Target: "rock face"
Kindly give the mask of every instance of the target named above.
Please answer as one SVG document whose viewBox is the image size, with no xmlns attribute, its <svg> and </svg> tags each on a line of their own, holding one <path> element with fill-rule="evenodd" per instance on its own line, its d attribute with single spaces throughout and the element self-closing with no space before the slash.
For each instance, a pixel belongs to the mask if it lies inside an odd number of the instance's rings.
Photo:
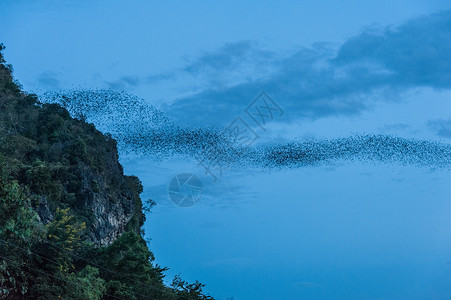
<svg viewBox="0 0 451 300">
<path fill-rule="evenodd" d="M 91 240 L 95 245 L 100 246 L 110 245 L 119 235 L 125 231 L 126 226 L 131 220 L 135 213 L 136 207 L 136 200 L 134 195 L 127 183 L 117 157 L 113 157 L 109 160 L 111 164 L 108 169 L 108 176 L 103 176 L 97 173 L 93 172 L 92 168 L 86 166 L 81 173 L 81 193 L 84 198 L 83 206 L 85 210 L 93 214 L 93 222 L 89 229 L 89 235 Z M 115 187 L 121 187 L 111 192 L 108 189 L 108 181 L 113 181 Z"/>
<path fill-rule="evenodd" d="M 79 200 L 78 205 L 83 214 L 88 216 L 91 222 L 88 223 L 88 237 L 95 246 L 105 246 L 110 244 L 119 236 L 126 231 L 126 227 L 131 221 L 138 209 L 137 205 L 140 201 L 139 196 L 136 192 L 138 182 L 134 182 L 135 177 L 131 177 L 123 175 L 123 169 L 118 160 L 118 155 L 115 146 L 106 156 L 102 157 L 103 166 L 104 172 L 99 172 L 98 170 L 87 164 L 79 162 L 76 171 L 80 186 L 77 196 Z M 46 223 L 53 221 L 54 217 L 46 196 L 39 197 L 38 205 L 35 208 L 42 221 Z M 59 159 L 56 154 L 52 159 Z M 61 146 L 53 146 L 53 148 L 61 148 Z M 68 190 L 67 183 L 64 189 Z"/>
<path fill-rule="evenodd" d="M 94 221 L 90 229 L 90 237 L 94 244 L 101 246 L 110 244 L 125 230 L 125 226 L 131 221 L 136 209 L 136 201 L 135 196 L 127 183 L 123 174 L 123 170 L 118 161 L 117 153 L 115 151 L 111 158 L 107 160 L 110 164 L 107 169 L 107 177 L 94 173 L 92 169 L 87 166 L 82 172 L 82 188 L 81 192 L 85 199 L 84 204 L 85 209 L 93 213 L 94 217 Z M 108 180 L 120 189 L 114 189 L 112 194 L 108 189 Z"/>
<path fill-rule="evenodd" d="M 42 196 L 38 198 L 38 202 L 35 208 L 42 222 L 46 224 L 54 220 L 54 216 L 50 209 L 48 201 L 46 196 Z"/>
</svg>

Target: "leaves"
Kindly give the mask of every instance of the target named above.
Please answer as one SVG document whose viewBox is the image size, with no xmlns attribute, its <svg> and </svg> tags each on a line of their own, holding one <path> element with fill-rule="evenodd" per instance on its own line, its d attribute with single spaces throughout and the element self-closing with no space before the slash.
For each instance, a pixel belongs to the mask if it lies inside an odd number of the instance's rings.
<svg viewBox="0 0 451 300">
<path fill-rule="evenodd" d="M 12 67 L 6 65 L 2 53 L 4 46 L 0 43 L 0 299 L 111 299 L 115 297 L 122 299 L 211 299 L 202 294 L 203 285 L 197 282 L 192 284 L 179 280 L 176 288 L 172 289 L 163 284 L 164 272 L 168 269 L 153 265 L 154 258 L 145 241 L 141 229 L 145 219 L 139 194 L 144 190 L 140 180 L 134 176 L 123 176 L 117 153 L 116 142 L 84 121 L 71 118 L 67 110 L 56 104 L 41 104 L 35 95 L 22 92 L 11 76 Z M 132 215 L 122 234 L 110 246 L 95 248 L 88 238 L 89 225 L 94 222 L 92 212 L 85 208 L 86 193 L 108 194 L 112 202 L 116 201 L 115 195 L 124 194 L 133 199 Z M 41 219 L 34 209 L 41 204 L 43 198 L 48 205 L 49 216 Z M 148 212 L 155 202 L 149 201 L 143 209 Z M 85 179 L 80 175 L 88 169 L 92 172 Z"/>
</svg>

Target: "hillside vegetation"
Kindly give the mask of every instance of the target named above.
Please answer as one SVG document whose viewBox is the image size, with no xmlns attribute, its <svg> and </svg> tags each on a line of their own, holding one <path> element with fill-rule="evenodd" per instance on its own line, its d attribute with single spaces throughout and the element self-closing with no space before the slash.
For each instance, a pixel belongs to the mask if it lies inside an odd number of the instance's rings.
<svg viewBox="0 0 451 300">
<path fill-rule="evenodd" d="M 13 80 L 11 66 L 6 64 L 1 51 L 4 47 L 0 43 L 0 299 L 214 299 L 203 293 L 201 282 L 189 284 L 176 275 L 171 286 L 165 286 L 163 282 L 165 269 L 154 264 L 154 257 L 143 237 L 142 226 L 145 220 L 142 201 L 139 196 L 143 187 L 137 177 L 124 175 L 118 160 L 116 142 L 109 135 L 99 132 L 93 125 L 71 117 L 65 109 L 55 104 L 42 104 L 36 95 L 23 92 L 19 84 Z"/>
</svg>

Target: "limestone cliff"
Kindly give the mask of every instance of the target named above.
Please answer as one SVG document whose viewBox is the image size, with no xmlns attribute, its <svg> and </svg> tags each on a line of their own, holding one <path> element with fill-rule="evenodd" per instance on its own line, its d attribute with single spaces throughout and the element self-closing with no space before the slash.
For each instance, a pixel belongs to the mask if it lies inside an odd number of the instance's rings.
<svg viewBox="0 0 451 300">
<path fill-rule="evenodd" d="M 137 177 L 124 175 L 120 164 L 116 142 L 110 135 L 99 132 L 95 127 L 84 120 L 72 118 L 67 110 L 55 104 L 41 104 L 36 95 L 23 92 L 19 84 L 12 79 L 12 67 L 5 64 L 2 54 L 3 47 L 0 43 L 0 299 L 128 299 L 209 300 L 213 298 L 203 293 L 203 284 L 197 282 L 189 284 L 176 275 L 170 287 L 163 283 L 165 269 L 153 264 L 154 257 L 148 246 L 141 229 L 145 219 L 141 199 L 142 185 Z"/>
<path fill-rule="evenodd" d="M 54 104 L 41 104 L 35 95 L 23 93 L 19 85 L 12 80 L 11 67 L 0 64 L 0 155 L 5 156 L 7 172 L 29 189 L 29 196 L 33 198 L 33 204 L 43 223 L 52 222 L 56 208 L 70 208 L 72 212 L 87 224 L 86 236 L 97 246 L 109 245 L 123 232 L 131 229 L 138 232 L 144 217 L 141 211 L 141 201 L 138 194 L 142 188 L 139 181 L 136 177 L 124 175 L 122 167 L 118 161 L 118 151 L 114 140 L 95 129 L 94 125 L 72 118 L 65 109 Z"/>
</svg>

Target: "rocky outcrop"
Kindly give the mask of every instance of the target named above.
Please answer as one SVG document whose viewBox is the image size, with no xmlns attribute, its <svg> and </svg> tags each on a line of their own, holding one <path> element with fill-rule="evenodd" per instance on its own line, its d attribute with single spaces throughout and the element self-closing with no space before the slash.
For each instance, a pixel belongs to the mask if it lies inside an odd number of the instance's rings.
<svg viewBox="0 0 451 300">
<path fill-rule="evenodd" d="M 78 162 L 78 166 L 76 170 L 80 186 L 79 190 L 76 196 L 79 200 L 77 205 L 79 209 L 89 220 L 87 230 L 87 234 L 92 243 L 97 246 L 105 246 L 111 244 L 119 236 L 126 231 L 126 227 L 130 222 L 137 212 L 139 200 L 134 183 L 127 180 L 128 177 L 123 175 L 123 169 L 118 160 L 117 150 L 113 147 L 109 153 L 102 158 L 102 172 L 92 166 L 82 162 Z M 53 221 L 54 217 L 46 196 L 38 197 L 37 204 L 35 208 L 43 223 L 48 223 Z M 60 144 L 53 145 L 51 149 L 57 149 L 60 153 L 64 152 L 64 147 Z M 68 182 L 65 185 L 65 192 L 68 193 Z M 53 159 L 58 159 L 58 155 L 54 153 Z"/>
<path fill-rule="evenodd" d="M 109 176 L 103 176 L 95 172 L 89 167 L 85 167 L 81 174 L 81 180 L 82 184 L 81 193 L 84 198 L 83 208 L 87 211 L 93 214 L 93 221 L 89 229 L 89 235 L 91 240 L 95 245 L 100 246 L 108 245 L 114 241 L 119 235 L 125 231 L 126 226 L 131 220 L 135 213 L 136 207 L 136 200 L 122 173 L 122 168 L 116 159 L 112 158 L 110 167 L 107 171 Z M 108 187 L 108 181 L 118 188 L 113 191 Z"/>
<path fill-rule="evenodd" d="M 38 201 L 36 205 L 35 210 L 37 211 L 40 218 L 43 223 L 46 224 L 54 220 L 54 216 L 50 209 L 48 201 L 46 196 L 40 196 L 42 197 L 38 197 Z"/>
</svg>

